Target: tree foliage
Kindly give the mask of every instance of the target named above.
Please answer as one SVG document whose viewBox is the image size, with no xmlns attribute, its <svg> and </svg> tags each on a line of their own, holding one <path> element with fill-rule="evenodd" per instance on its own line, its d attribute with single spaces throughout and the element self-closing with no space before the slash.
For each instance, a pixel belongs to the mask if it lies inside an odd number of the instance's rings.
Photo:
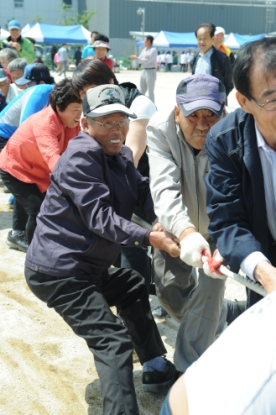
<svg viewBox="0 0 276 415">
<path fill-rule="evenodd" d="M 71 25 L 79 25 L 79 24 L 83 26 L 87 29 L 89 29 L 89 22 L 92 16 L 96 13 L 96 9 L 88 10 L 84 10 L 82 14 L 78 13 L 75 13 L 75 11 L 73 7 L 67 5 L 63 2 L 58 5 L 62 8 L 61 12 L 62 18 L 57 21 L 57 24 L 66 25 L 64 26 Z"/>
<path fill-rule="evenodd" d="M 29 18 L 29 23 L 33 24 L 38 23 L 44 23 L 44 19 L 39 13 L 37 16 L 36 14 L 33 18 Z"/>
</svg>

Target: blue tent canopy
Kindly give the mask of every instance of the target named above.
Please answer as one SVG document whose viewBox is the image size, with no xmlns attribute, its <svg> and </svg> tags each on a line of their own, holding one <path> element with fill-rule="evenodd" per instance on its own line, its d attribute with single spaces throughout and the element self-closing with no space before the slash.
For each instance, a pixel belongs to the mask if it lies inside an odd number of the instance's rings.
<svg viewBox="0 0 276 415">
<path fill-rule="evenodd" d="M 50 44 L 53 43 L 64 43 L 87 44 L 90 39 L 90 32 L 81 25 L 67 26 L 56 25 L 52 25 L 40 23 L 36 23 L 36 24 L 26 31 L 22 32 L 24 37 L 30 37 L 35 39 L 37 43 L 42 42 Z"/>
<path fill-rule="evenodd" d="M 173 32 L 162 31 L 156 35 L 153 42 L 153 46 L 158 47 L 197 47 L 197 40 L 195 36 L 194 32 L 181 33 Z M 141 40 L 140 42 L 136 42 L 136 46 L 143 46 L 143 42 Z"/>
<path fill-rule="evenodd" d="M 172 32 L 162 31 L 156 35 L 153 42 L 153 46 L 158 47 L 189 47 L 198 48 L 197 41 L 194 32 L 190 32 L 184 33 Z M 233 49 L 238 49 L 244 44 L 256 40 L 260 39 L 265 36 L 264 34 L 252 35 L 242 35 L 231 33 L 225 38 L 225 45 Z M 136 42 L 136 46 L 142 46 L 144 42 L 140 41 L 141 42 Z"/>
</svg>

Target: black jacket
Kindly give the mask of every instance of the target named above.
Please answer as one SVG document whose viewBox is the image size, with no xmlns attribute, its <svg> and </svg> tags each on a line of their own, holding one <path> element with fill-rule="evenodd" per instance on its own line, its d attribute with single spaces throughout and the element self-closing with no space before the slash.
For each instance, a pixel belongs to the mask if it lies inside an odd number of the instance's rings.
<svg viewBox="0 0 276 415">
<path fill-rule="evenodd" d="M 224 84 L 226 91 L 227 96 L 231 91 L 234 87 L 232 76 L 232 65 L 228 57 L 223 53 L 219 51 L 212 47 L 213 51 L 211 58 L 211 69 L 212 67 L 211 75 L 217 78 Z M 191 63 L 192 74 L 195 74 L 196 64 L 197 66 L 197 61 L 199 57 L 199 52 L 195 57 Z"/>
</svg>

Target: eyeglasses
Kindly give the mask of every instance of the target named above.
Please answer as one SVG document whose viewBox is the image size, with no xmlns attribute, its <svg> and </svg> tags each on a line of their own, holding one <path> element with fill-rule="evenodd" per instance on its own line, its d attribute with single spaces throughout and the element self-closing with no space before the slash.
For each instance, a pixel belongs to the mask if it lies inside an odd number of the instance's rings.
<svg viewBox="0 0 276 415">
<path fill-rule="evenodd" d="M 258 102 L 257 101 L 255 98 L 249 95 L 248 94 L 248 98 L 252 99 L 258 106 L 262 108 L 266 111 L 275 111 L 276 109 L 276 99 L 268 100 L 264 103 L 262 104 Z"/>
<path fill-rule="evenodd" d="M 114 129 L 118 124 L 119 128 L 124 128 L 128 127 L 130 121 L 128 120 L 130 119 L 125 119 L 118 122 L 118 123 L 106 121 L 107 122 L 102 123 L 95 120 L 91 120 L 101 125 L 104 129 L 109 130 Z"/>
</svg>

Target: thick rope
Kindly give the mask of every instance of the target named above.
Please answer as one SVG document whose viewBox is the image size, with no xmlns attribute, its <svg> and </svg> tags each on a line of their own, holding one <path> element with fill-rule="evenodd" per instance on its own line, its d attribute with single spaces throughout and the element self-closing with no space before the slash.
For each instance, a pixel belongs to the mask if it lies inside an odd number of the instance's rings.
<svg viewBox="0 0 276 415">
<path fill-rule="evenodd" d="M 253 291 L 265 297 L 267 294 L 264 288 L 259 283 L 252 280 L 239 274 L 234 273 L 224 265 L 222 265 L 217 269 L 225 276 L 235 280 Z M 151 231 L 152 227 L 150 224 L 139 217 L 133 213 L 132 217 L 132 221 L 144 228 Z"/>
</svg>

